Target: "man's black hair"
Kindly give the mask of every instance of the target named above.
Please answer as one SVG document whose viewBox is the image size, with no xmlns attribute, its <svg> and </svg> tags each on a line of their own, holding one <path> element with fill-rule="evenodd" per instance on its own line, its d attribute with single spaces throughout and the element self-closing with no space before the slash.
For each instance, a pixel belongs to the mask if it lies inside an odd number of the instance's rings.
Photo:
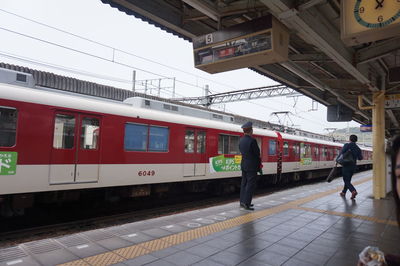
<svg viewBox="0 0 400 266">
<path fill-rule="evenodd" d="M 358 137 L 355 135 L 350 135 L 349 140 L 352 142 L 357 142 L 358 141 Z"/>
</svg>

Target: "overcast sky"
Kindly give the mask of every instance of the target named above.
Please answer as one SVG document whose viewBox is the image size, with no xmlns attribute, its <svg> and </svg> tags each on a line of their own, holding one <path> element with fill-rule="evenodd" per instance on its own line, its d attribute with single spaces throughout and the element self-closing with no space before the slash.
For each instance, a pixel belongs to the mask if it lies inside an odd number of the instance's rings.
<svg viewBox="0 0 400 266">
<path fill-rule="evenodd" d="M 19 65 L 126 89 L 132 89 L 132 72 L 136 70 L 136 80 L 157 79 L 152 83 L 158 86 L 158 79 L 163 78 L 160 85 L 165 89 L 160 96 L 172 97 L 172 78 L 176 79 L 176 97 L 204 95 L 204 85 L 209 85 L 211 92 L 215 93 L 241 89 L 273 85 L 275 82 L 248 69 L 244 69 L 211 75 L 194 68 L 192 46 L 190 42 L 186 41 L 104 4 L 99 0 L 0 0 L 0 61 Z M 304 130 L 327 134 L 326 128 L 346 128 L 348 123 L 329 123 L 326 119 L 326 107 L 320 104 L 312 104 L 311 99 L 303 96 L 298 98 L 296 106 L 294 97 L 279 97 L 241 102 L 237 102 L 215 107 L 233 113 L 275 123 L 278 121 L 276 116 L 271 116 L 271 112 L 288 111 L 293 113 L 289 118 L 279 117 L 285 125 L 293 125 Z M 25 18 L 32 20 L 81 36 L 99 43 L 90 42 L 24 19 Z M 349 126 L 359 126 L 358 122 L 350 122 Z M 116 51 L 113 48 L 128 52 L 132 55 Z M 138 83 L 136 89 L 144 89 Z M 6 12 L 14 13 L 19 16 L 12 15 Z"/>
</svg>

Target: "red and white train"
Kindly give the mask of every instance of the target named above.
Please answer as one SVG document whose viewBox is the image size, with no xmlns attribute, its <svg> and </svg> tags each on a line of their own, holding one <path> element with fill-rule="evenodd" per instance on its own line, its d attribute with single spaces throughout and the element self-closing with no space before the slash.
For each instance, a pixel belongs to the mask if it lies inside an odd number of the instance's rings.
<svg viewBox="0 0 400 266">
<path fill-rule="evenodd" d="M 150 109 L 149 105 L 158 103 L 144 99 L 140 100 L 143 105 L 136 107 L 132 103 L 132 99 L 124 103 L 48 89 L 36 89 L 0 83 L 0 207 L 3 211 L 20 210 L 31 206 L 36 202 L 52 202 L 78 199 L 85 193 L 101 188 L 108 195 L 132 197 L 168 192 L 172 187 L 181 184 L 190 191 L 199 191 L 218 188 L 231 192 L 239 186 L 240 176 L 238 142 L 242 134 L 241 126 L 224 121 L 214 114 L 220 120 L 195 117 L 178 113 L 180 106 L 163 103 L 164 111 Z M 272 183 L 318 177 L 326 174 L 334 164 L 334 159 L 343 144 L 285 134 L 264 129 L 254 128 L 254 134 L 261 147 L 264 181 Z M 363 167 L 371 166 L 372 152 L 370 148 L 362 148 L 364 159 L 357 164 Z"/>
</svg>

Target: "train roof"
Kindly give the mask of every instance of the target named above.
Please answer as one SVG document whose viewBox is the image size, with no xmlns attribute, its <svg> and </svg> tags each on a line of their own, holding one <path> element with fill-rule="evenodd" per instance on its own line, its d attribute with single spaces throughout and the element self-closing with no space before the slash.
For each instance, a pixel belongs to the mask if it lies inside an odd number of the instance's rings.
<svg viewBox="0 0 400 266">
<path fill-rule="evenodd" d="M 93 96 L 84 95 L 52 89 L 44 88 L 29 88 L 13 85 L 0 83 L 0 98 L 18 101 L 34 103 L 91 112 L 111 114 L 145 119 L 159 121 L 163 121 L 172 123 L 189 125 L 193 126 L 218 129 L 242 133 L 241 125 L 208 119 L 194 117 L 167 112 L 136 107 L 129 103 L 106 99 Z M 283 133 L 279 133 L 285 139 L 306 142 L 311 142 L 333 146 L 342 147 L 342 143 L 328 141 Z M 254 134 L 264 136 L 277 137 L 277 132 L 266 129 L 254 128 Z M 361 147 L 365 150 L 373 150 L 368 147 Z"/>
<path fill-rule="evenodd" d="M 224 122 L 205 119 L 176 114 L 160 111 L 134 107 L 132 104 L 103 99 L 97 97 L 77 95 L 72 93 L 61 92 L 57 90 L 35 88 L 35 89 L 5 84 L 0 84 L 0 98 L 18 101 L 34 103 L 73 109 L 84 111 L 110 114 L 160 121 L 208 128 L 208 127 L 241 133 L 243 132 L 239 125 Z M 277 135 L 274 131 L 258 129 L 254 129 L 254 134 L 276 137 Z"/>
<path fill-rule="evenodd" d="M 320 144 L 330 145 L 333 146 L 342 147 L 343 145 L 343 144 L 338 142 L 334 142 L 323 140 L 310 138 L 296 135 L 292 135 L 284 133 L 280 133 L 284 139 L 299 141 L 304 142 L 317 142 Z"/>
</svg>

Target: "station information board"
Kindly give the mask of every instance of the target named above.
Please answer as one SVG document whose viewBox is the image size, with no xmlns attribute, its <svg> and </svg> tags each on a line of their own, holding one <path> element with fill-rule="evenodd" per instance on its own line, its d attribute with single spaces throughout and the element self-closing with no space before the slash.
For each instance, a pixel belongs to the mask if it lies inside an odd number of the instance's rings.
<svg viewBox="0 0 400 266">
<path fill-rule="evenodd" d="M 200 36 L 193 39 L 194 57 L 195 67 L 203 70 L 209 73 L 215 73 L 258 65 L 274 63 L 286 61 L 288 57 L 288 50 L 289 34 L 284 26 L 270 15 L 269 15 L 219 31 Z"/>
<path fill-rule="evenodd" d="M 388 109 L 396 108 L 400 108 L 400 94 L 393 94 L 391 95 L 385 95 L 385 108 Z"/>
</svg>

